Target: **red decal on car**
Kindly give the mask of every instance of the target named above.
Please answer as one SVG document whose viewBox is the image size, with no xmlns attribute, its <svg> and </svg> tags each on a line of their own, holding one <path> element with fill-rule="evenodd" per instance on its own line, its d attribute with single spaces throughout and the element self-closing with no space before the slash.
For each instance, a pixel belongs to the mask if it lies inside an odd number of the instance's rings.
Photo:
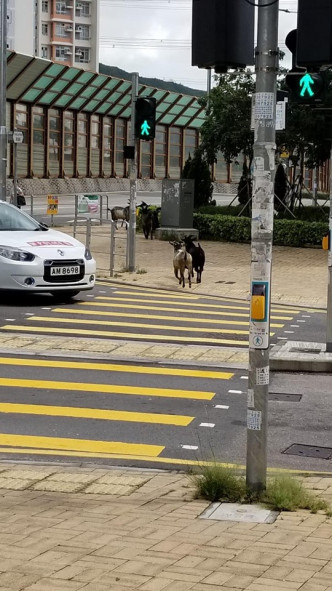
<svg viewBox="0 0 332 591">
<path fill-rule="evenodd" d="M 62 241 L 36 241 L 32 242 L 26 243 L 32 246 L 74 246 L 71 243 Z"/>
</svg>

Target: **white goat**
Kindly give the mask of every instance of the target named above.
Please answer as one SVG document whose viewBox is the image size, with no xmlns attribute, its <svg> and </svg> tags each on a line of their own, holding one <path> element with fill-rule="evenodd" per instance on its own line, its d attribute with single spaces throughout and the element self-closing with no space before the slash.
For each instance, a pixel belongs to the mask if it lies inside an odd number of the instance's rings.
<svg viewBox="0 0 332 591">
<path fill-rule="evenodd" d="M 188 277 L 189 287 L 191 288 L 192 262 L 192 258 L 190 254 L 186 250 L 185 246 L 182 242 L 174 241 L 173 242 L 169 242 L 174 248 L 173 264 L 175 277 L 179 280 L 179 284 L 185 287 L 185 278 L 184 274 L 186 269 L 188 269 Z M 180 277 L 178 276 L 180 272 Z"/>
</svg>

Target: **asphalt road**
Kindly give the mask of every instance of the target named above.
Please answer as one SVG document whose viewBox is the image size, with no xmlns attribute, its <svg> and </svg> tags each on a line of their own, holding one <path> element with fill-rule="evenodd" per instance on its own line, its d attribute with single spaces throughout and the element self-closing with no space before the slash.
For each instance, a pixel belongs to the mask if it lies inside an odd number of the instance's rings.
<svg viewBox="0 0 332 591">
<path fill-rule="evenodd" d="M 75 360 L 32 356 L 7 356 L 0 358 L 1 371 L 0 386 L 0 459 L 72 461 L 79 462 L 89 459 L 98 462 L 143 467 L 182 468 L 198 461 L 209 460 L 245 464 L 246 434 L 247 376 L 243 371 L 237 370 L 230 372 L 211 369 L 207 371 L 181 366 L 111 363 L 104 361 Z M 269 422 L 269 466 L 306 470 L 330 471 L 331 463 L 327 460 L 284 453 L 293 444 L 332 447 L 331 414 L 329 404 L 332 376 L 295 378 L 276 376 L 271 383 Z M 299 391 L 299 399 L 274 400 L 275 392 L 285 393 L 285 383 L 289 394 Z"/>
<path fill-rule="evenodd" d="M 115 284 L 110 281 L 98 281 L 94 291 L 86 293 L 82 292 L 70 302 L 55 299 L 47 294 L 28 298 L 26 294 L 17 296 L 0 294 L 0 330 L 10 332 L 26 332 L 41 334 L 63 334 L 96 338 L 111 338 L 149 342 L 219 346 L 248 347 L 249 305 L 246 301 L 189 294 L 182 294 L 141 287 L 124 286 Z M 275 344 L 281 340 L 324 341 L 324 323 L 326 319 L 325 313 L 293 307 L 273 305 L 271 309 L 271 343 Z"/>
<path fill-rule="evenodd" d="M 75 195 L 61 196 L 60 194 L 59 199 L 58 214 L 53 216 L 53 220 L 50 215 L 47 215 L 47 195 L 43 196 L 26 197 L 27 204 L 22 209 L 40 221 L 51 225 L 53 221 L 54 226 L 64 225 L 74 218 L 75 204 Z M 129 192 L 113 192 L 104 196 L 102 201 L 103 219 L 107 219 L 110 215 L 107 211 L 107 207 L 111 208 L 117 205 L 125 207 L 128 203 L 129 197 Z M 150 205 L 161 206 L 161 191 L 137 191 L 137 205 L 143 200 Z M 234 198 L 234 195 L 214 194 L 213 197 L 216 201 L 218 205 L 229 205 Z M 98 218 L 100 214 L 92 213 L 89 217 Z M 87 217 L 85 213 L 80 217 Z"/>
</svg>

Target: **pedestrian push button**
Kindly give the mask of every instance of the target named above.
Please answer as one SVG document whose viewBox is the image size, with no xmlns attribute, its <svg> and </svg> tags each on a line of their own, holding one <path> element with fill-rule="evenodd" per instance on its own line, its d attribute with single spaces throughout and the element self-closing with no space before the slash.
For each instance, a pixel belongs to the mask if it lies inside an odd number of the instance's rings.
<svg viewBox="0 0 332 591">
<path fill-rule="evenodd" d="M 322 242 L 322 249 L 325 250 L 330 250 L 331 248 L 331 233 L 330 231 L 323 237 Z"/>
<path fill-rule="evenodd" d="M 255 321 L 261 321 L 265 320 L 266 312 L 266 288 L 265 284 L 253 283 L 252 287 L 251 308 L 251 319 Z"/>
</svg>

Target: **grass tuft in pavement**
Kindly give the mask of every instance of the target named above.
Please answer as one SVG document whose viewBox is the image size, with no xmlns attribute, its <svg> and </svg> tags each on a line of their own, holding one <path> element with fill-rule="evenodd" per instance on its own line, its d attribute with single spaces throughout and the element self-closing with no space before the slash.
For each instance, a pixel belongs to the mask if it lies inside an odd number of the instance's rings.
<svg viewBox="0 0 332 591">
<path fill-rule="evenodd" d="M 218 501 L 242 502 L 246 495 L 246 490 L 245 479 L 236 475 L 232 470 L 216 464 L 201 467 L 199 473 L 191 473 L 189 477 L 195 487 L 197 498 L 205 498 L 213 502 Z"/>
<path fill-rule="evenodd" d="M 259 502 L 265 505 L 272 510 L 295 511 L 299 509 L 305 509 L 310 510 L 313 514 L 323 510 L 328 516 L 332 515 L 332 511 L 329 505 L 324 499 L 316 497 L 313 493 L 305 488 L 300 480 L 292 476 L 286 475 L 279 475 L 273 478 L 267 480 L 266 490 L 258 497 L 247 490 L 245 479 L 241 476 L 236 475 L 232 469 L 217 464 L 203 465 L 195 472 L 188 475 L 195 488 L 195 494 L 196 498 L 204 498 L 213 502 L 220 501 L 246 503 Z"/>
</svg>

